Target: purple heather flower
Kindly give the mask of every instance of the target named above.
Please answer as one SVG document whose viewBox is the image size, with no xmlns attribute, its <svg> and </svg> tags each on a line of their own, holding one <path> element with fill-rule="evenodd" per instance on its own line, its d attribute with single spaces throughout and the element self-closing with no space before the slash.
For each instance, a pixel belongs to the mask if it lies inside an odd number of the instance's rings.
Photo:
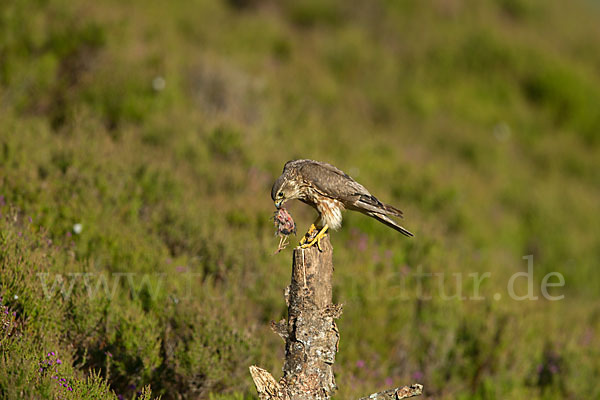
<svg viewBox="0 0 600 400">
<path fill-rule="evenodd" d="M 359 368 L 364 368 L 366 364 L 364 360 L 361 359 L 356 362 L 356 366 Z"/>
<path fill-rule="evenodd" d="M 389 377 L 385 379 L 385 386 L 388 387 L 392 385 L 394 381 L 393 380 L 391 377 Z"/>
<path fill-rule="evenodd" d="M 543 369 L 543 364 L 538 364 L 537 369 L 536 367 L 537 373 L 541 373 L 541 372 Z"/>
<path fill-rule="evenodd" d="M 113 356 L 111 352 L 107 351 L 105 353 L 108 357 L 112 357 Z"/>
<path fill-rule="evenodd" d="M 417 381 L 421 381 L 419 380 L 423 379 L 424 375 L 421 371 L 417 371 L 412 374 L 412 378 Z"/>
<path fill-rule="evenodd" d="M 62 361 L 59 359 L 57 359 L 56 362 L 58 364 L 62 364 Z"/>
<path fill-rule="evenodd" d="M 581 344 L 586 347 L 588 347 L 593 340 L 594 338 L 594 333 L 592 329 L 588 327 L 585 332 L 582 338 L 581 339 Z M 0 296 L 0 301 L 2 300 Z"/>
<path fill-rule="evenodd" d="M 367 235 L 361 233 L 358 235 L 357 242 L 357 247 L 360 252 L 363 252 L 367 250 L 368 244 L 368 239 Z"/>
<path fill-rule="evenodd" d="M 5 199 L 4 195 L 0 195 L 0 206 L 4 206 L 5 204 Z"/>
</svg>

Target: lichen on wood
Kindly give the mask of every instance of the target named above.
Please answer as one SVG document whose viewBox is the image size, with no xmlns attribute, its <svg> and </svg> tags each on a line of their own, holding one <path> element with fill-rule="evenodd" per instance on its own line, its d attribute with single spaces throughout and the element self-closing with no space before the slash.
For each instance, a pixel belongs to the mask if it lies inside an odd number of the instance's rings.
<svg viewBox="0 0 600 400">
<path fill-rule="evenodd" d="M 418 396 L 423 393 L 423 386 L 419 384 L 414 384 L 410 386 L 404 386 L 372 394 L 358 400 L 398 400 Z"/>
</svg>

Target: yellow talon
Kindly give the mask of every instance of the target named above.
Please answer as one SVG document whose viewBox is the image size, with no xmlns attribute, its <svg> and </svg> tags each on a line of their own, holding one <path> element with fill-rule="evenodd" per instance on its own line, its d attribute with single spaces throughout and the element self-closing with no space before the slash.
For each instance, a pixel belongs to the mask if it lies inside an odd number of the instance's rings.
<svg viewBox="0 0 600 400">
<path fill-rule="evenodd" d="M 326 224 L 312 240 L 308 243 L 302 243 L 301 241 L 300 247 L 304 249 L 309 248 L 315 244 L 316 243 L 319 250 L 319 251 L 323 251 L 321 247 L 320 242 L 325 235 L 328 229 L 328 225 Z"/>
<path fill-rule="evenodd" d="M 301 240 L 299 244 L 302 245 L 311 237 L 313 232 L 317 229 L 314 223 L 313 223 L 308 230 L 304 236 Z"/>
</svg>

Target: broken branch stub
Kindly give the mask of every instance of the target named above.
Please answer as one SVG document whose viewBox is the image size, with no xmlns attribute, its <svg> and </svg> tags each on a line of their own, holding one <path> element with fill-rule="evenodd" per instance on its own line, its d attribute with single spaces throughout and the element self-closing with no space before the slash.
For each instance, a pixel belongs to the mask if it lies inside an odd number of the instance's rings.
<svg viewBox="0 0 600 400">
<path fill-rule="evenodd" d="M 339 338 L 339 334 L 334 321 L 341 313 L 341 306 L 332 304 L 332 280 L 333 268 L 331 244 L 327 235 L 321 242 L 321 252 L 316 246 L 306 249 L 294 248 L 291 282 L 286 291 L 286 302 L 288 306 L 288 319 L 277 323 L 272 323 L 272 329 L 285 340 L 286 356 L 281 380 L 277 382 L 267 371 L 254 366 L 250 367 L 252 376 L 261 400 L 328 400 L 336 389 L 332 366 L 335 360 Z"/>
<path fill-rule="evenodd" d="M 398 400 L 418 396 L 423 393 L 423 386 L 419 384 L 414 384 L 410 386 L 404 386 L 393 389 L 386 390 L 378 393 L 371 394 L 370 396 L 364 397 L 358 400 Z"/>
<path fill-rule="evenodd" d="M 334 320 L 340 313 L 332 304 L 332 281 L 333 267 L 332 256 L 333 250 L 327 235 L 321 242 L 322 253 L 316 246 L 306 249 L 294 249 L 291 283 L 289 288 L 288 321 L 288 337 L 286 341 L 286 356 L 283 379 L 286 384 L 292 400 L 329 399 L 336 388 L 332 367 L 336 355 L 339 336 Z"/>
</svg>

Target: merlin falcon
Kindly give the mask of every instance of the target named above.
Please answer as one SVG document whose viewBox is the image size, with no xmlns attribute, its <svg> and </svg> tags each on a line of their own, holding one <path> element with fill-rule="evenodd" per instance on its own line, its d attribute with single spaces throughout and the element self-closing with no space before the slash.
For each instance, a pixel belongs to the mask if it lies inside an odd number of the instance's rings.
<svg viewBox="0 0 600 400">
<path fill-rule="evenodd" d="M 271 196 L 278 210 L 286 201 L 296 199 L 315 208 L 320 215 L 311 226 L 299 244 L 303 248 L 308 248 L 316 244 L 320 248 L 320 241 L 325 235 L 328 229 L 338 230 L 342 223 L 342 211 L 347 210 L 358 211 L 375 219 L 392 228 L 406 236 L 412 237 L 414 235 L 389 217 L 402 217 L 402 211 L 390 205 L 382 203 L 363 186 L 339 169 L 328 163 L 305 159 L 289 161 L 285 164 L 281 175 L 275 182 L 272 188 Z M 319 232 L 313 237 L 315 231 Z"/>
</svg>

